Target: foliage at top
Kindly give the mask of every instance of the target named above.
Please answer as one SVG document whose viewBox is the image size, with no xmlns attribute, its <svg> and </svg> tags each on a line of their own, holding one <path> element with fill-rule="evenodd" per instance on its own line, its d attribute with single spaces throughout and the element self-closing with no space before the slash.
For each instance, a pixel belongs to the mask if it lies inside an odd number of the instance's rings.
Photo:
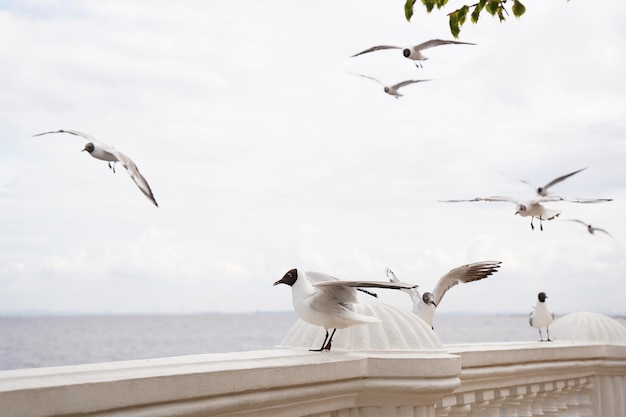
<svg viewBox="0 0 626 417">
<path fill-rule="evenodd" d="M 477 24 L 480 14 L 485 10 L 493 16 L 497 15 L 500 21 L 504 21 L 509 14 L 505 6 L 508 0 L 478 0 L 478 2 L 472 5 L 465 5 L 449 13 L 449 24 L 452 35 L 457 39 L 460 32 L 460 28 L 466 21 L 468 13 L 473 24 Z M 441 9 L 447 4 L 448 0 L 421 0 L 427 12 L 431 12 L 434 8 Z M 511 10 L 514 16 L 519 18 L 525 13 L 526 7 L 518 0 L 512 0 L 512 4 Z M 406 21 L 410 21 L 413 15 L 414 6 L 417 0 L 406 0 L 404 7 Z"/>
</svg>

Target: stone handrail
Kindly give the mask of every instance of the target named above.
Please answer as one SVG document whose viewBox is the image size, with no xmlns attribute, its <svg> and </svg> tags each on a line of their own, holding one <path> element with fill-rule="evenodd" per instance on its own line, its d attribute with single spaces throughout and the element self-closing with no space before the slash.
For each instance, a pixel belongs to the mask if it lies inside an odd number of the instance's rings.
<svg viewBox="0 0 626 417">
<path fill-rule="evenodd" d="M 0 372 L 0 415 L 4 417 L 83 416 L 168 416 L 181 417 L 220 416 L 403 417 L 465 416 L 575 416 L 622 417 L 626 415 L 626 344 L 593 342 L 524 343 L 452 345 L 434 351 L 386 350 L 340 350 L 318 353 L 300 347 L 237 353 L 200 355 L 85 365 L 4 371 Z"/>
</svg>

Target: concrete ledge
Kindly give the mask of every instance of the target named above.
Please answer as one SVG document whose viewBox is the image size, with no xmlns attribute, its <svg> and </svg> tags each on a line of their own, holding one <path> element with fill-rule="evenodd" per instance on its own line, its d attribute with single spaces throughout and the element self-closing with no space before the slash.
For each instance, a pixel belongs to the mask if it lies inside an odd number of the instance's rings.
<svg viewBox="0 0 626 417">
<path fill-rule="evenodd" d="M 365 406 L 417 406 L 431 404 L 438 398 L 459 386 L 460 358 L 446 353 L 354 351 L 312 352 L 301 349 L 278 349 L 265 351 L 191 356 L 101 364 L 8 371 L 0 372 L 0 407 L 3 417 L 29 417 L 73 415 L 114 415 L 119 412 L 126 416 L 186 416 L 220 414 L 268 416 L 285 415 L 304 415 L 294 410 L 305 406 L 307 414 L 313 410 L 332 410 Z"/>
</svg>

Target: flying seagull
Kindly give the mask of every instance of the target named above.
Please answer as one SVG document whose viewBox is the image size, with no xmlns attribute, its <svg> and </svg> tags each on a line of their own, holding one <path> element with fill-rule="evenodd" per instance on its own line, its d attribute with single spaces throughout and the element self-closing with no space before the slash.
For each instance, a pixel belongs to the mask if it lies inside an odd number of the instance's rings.
<svg viewBox="0 0 626 417">
<path fill-rule="evenodd" d="M 481 280 L 497 272 L 501 265 L 501 261 L 483 261 L 460 266 L 451 270 L 446 274 L 440 278 L 432 293 L 427 291 L 421 296 L 416 288 L 406 289 L 402 289 L 402 291 L 408 293 L 412 300 L 413 304 L 413 312 L 417 315 L 432 327 L 436 308 L 440 304 L 443 297 L 447 290 L 460 283 L 466 283 Z M 391 269 L 387 268 L 385 273 L 389 278 L 390 282 L 399 283 L 399 281 Z"/>
<path fill-rule="evenodd" d="M 540 203 L 548 202 L 565 201 L 577 203 L 596 203 L 612 201 L 612 199 L 596 199 L 576 198 L 574 199 L 557 196 L 549 196 L 527 201 L 522 201 L 511 197 L 501 196 L 493 196 L 491 197 L 478 197 L 473 199 L 461 200 L 443 200 L 440 202 L 475 202 L 479 201 L 498 202 L 510 202 L 516 204 L 516 210 L 514 214 L 524 217 L 531 217 L 531 229 L 534 230 L 533 220 L 538 217 L 540 224 L 540 230 L 543 230 L 542 222 L 552 220 L 560 215 L 562 211 L 549 209 Z"/>
<path fill-rule="evenodd" d="M 398 91 L 400 88 L 411 84 L 430 80 L 408 80 L 397 83 L 393 85 L 386 85 L 379 80 L 373 77 L 361 74 L 353 73 L 352 74 L 372 80 L 380 84 L 384 87 L 384 92 L 397 98 L 404 96 Z"/>
<path fill-rule="evenodd" d="M 82 137 L 88 141 L 85 145 L 83 151 L 87 151 L 94 158 L 107 161 L 110 169 L 115 173 L 115 165 L 118 161 L 126 169 L 130 176 L 145 196 L 149 198 L 155 206 L 159 207 L 149 185 L 138 169 L 135 163 L 127 156 L 110 145 L 100 142 L 90 135 L 74 130 L 58 130 L 33 135 L 39 136 L 56 133 L 66 133 Z"/>
<path fill-rule="evenodd" d="M 547 341 L 551 341 L 549 334 L 549 325 L 553 322 L 554 318 L 554 314 L 550 310 L 547 305 L 545 301 L 548 297 L 543 291 L 538 294 L 538 299 L 535 307 L 533 311 L 531 311 L 529 318 L 529 323 L 531 327 L 537 328 L 540 334 L 540 341 L 544 341 L 543 336 L 541 330 L 542 326 L 546 328 L 547 336 Z"/>
<path fill-rule="evenodd" d="M 596 231 L 602 232 L 608 235 L 609 236 L 614 237 L 606 230 L 601 228 L 593 227 L 592 225 L 580 220 L 576 219 L 565 219 L 563 220 L 576 222 L 586 226 L 588 232 L 593 235 Z"/>
<path fill-rule="evenodd" d="M 315 351 L 331 350 L 332 340 L 337 329 L 341 329 L 355 325 L 360 325 L 381 322 L 378 318 L 357 313 L 354 306 L 358 301 L 356 295 L 356 289 L 369 288 L 405 289 L 415 288 L 415 285 L 400 282 L 394 283 L 383 281 L 350 281 L 340 280 L 332 276 L 317 272 L 300 272 L 296 269 L 291 269 L 280 279 L 272 285 L 285 284 L 292 288 L 292 301 L 295 311 L 301 319 L 311 324 L 323 327 L 326 332 L 321 348 L 310 350 Z M 329 337 L 329 329 L 333 330 Z"/>
<path fill-rule="evenodd" d="M 403 49 L 403 56 L 414 61 L 417 67 L 422 67 L 421 61 L 429 59 L 423 55 L 421 51 L 430 48 L 442 45 L 454 44 L 475 45 L 474 43 L 463 42 L 450 40 L 433 39 L 417 45 L 408 47 L 404 47 L 385 45 L 381 45 L 375 46 L 351 56 L 354 57 L 379 50 L 392 49 Z"/>
<path fill-rule="evenodd" d="M 554 179 L 543 186 L 538 187 L 527 181 L 522 179 L 517 179 L 520 181 L 534 188 L 536 193 L 540 196 L 544 197 L 549 194 L 548 189 L 553 186 L 574 175 L 586 169 L 586 167 L 575 171 L 561 176 Z"/>
</svg>

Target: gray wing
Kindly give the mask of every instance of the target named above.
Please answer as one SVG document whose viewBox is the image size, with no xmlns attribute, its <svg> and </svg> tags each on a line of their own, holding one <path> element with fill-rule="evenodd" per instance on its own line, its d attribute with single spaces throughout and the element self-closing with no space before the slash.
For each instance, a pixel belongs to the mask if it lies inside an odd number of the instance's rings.
<svg viewBox="0 0 626 417">
<path fill-rule="evenodd" d="M 613 201 L 613 199 L 607 198 L 601 198 L 597 199 L 589 198 L 573 198 L 559 197 L 561 201 L 564 201 L 576 203 L 581 203 L 585 204 L 594 203 L 600 203 Z"/>
<path fill-rule="evenodd" d="M 328 303 L 332 304 L 337 303 L 347 307 L 348 304 L 358 302 L 356 294 L 356 289 L 346 286 L 323 286 L 318 288 L 318 292 L 316 296 L 317 302 L 315 303 Z M 340 279 L 330 275 L 313 271 L 306 271 L 305 275 L 315 288 L 321 283 L 326 282 L 336 282 Z"/>
<path fill-rule="evenodd" d="M 614 237 L 606 230 L 601 228 L 593 227 L 592 226 L 592 230 L 595 232 L 596 231 L 602 232 L 606 234 L 611 237 Z"/>
<path fill-rule="evenodd" d="M 414 308 L 419 302 L 421 298 L 419 293 L 417 289 L 416 288 L 412 288 L 410 289 L 403 289 L 401 290 L 409 295 L 412 301 Z M 390 282 L 394 282 L 396 283 L 400 282 L 393 272 L 390 268 L 386 268 L 386 274 L 390 281 Z"/>
<path fill-rule="evenodd" d="M 562 219 L 566 221 L 571 221 L 579 223 L 587 227 L 590 225 L 585 222 L 578 219 Z"/>
<path fill-rule="evenodd" d="M 427 41 L 413 47 L 415 48 L 413 49 L 422 50 L 430 48 L 437 46 L 451 44 L 455 44 L 476 45 L 473 43 L 463 42 L 451 40 L 432 39 L 432 40 Z"/>
<path fill-rule="evenodd" d="M 337 287 L 341 286 L 355 288 L 372 288 L 395 289 L 409 289 L 414 288 L 418 285 L 408 283 L 400 282 L 378 281 L 369 281 L 347 280 L 334 280 L 330 281 L 323 281 L 312 284 L 317 288 L 332 287 Z"/>
<path fill-rule="evenodd" d="M 349 73 L 351 74 L 362 77 L 372 80 L 384 86 L 384 83 L 383 83 L 379 80 L 373 77 L 361 74 L 350 72 Z"/>
<path fill-rule="evenodd" d="M 354 57 L 367 53 L 380 50 L 391 49 L 403 49 L 402 47 L 385 45 L 378 45 L 365 50 L 351 56 Z"/>
<path fill-rule="evenodd" d="M 114 154 L 127 171 L 133 180 L 145 196 L 149 198 L 155 206 L 159 207 L 158 206 L 151 189 L 148 183 L 139 171 L 135 163 L 126 155 L 119 151 L 115 150 Z"/>
<path fill-rule="evenodd" d="M 531 201 L 535 203 L 551 202 L 562 201 L 566 201 L 564 197 L 553 195 L 549 195 L 547 196 L 540 197 Z"/>
<path fill-rule="evenodd" d="M 583 225 L 589 229 L 590 227 L 592 235 L 594 231 L 598 231 L 604 233 L 613 238 L 614 238 L 607 230 L 600 228 L 591 226 L 591 225 L 585 222 L 578 219 L 563 219 L 563 220 L 575 222 L 579 223 Z"/>
<path fill-rule="evenodd" d="M 520 202 L 515 198 L 503 196 L 492 196 L 490 197 L 479 197 L 471 199 L 463 199 L 443 200 L 439 200 L 439 202 L 476 202 L 480 201 L 499 202 L 510 202 L 516 204 Z"/>
<path fill-rule="evenodd" d="M 459 283 L 464 283 L 471 282 L 483 279 L 497 272 L 500 267 L 501 263 L 500 261 L 485 261 L 464 265 L 451 270 L 439 280 L 433 292 L 436 303 L 438 306 L 447 290 Z"/>
<path fill-rule="evenodd" d="M 398 83 L 392 86 L 393 89 L 398 89 L 405 86 L 415 83 L 426 81 L 430 81 L 428 80 L 407 80 Z"/>
<path fill-rule="evenodd" d="M 113 146 L 109 145 L 98 140 L 94 137 L 90 135 L 76 130 L 60 129 L 61 130 L 45 132 L 39 134 L 33 135 L 34 137 L 39 136 L 50 134 L 59 133 L 66 133 L 77 136 L 81 137 L 89 142 L 93 143 L 97 146 L 102 150 L 110 154 L 115 155 L 116 150 Z"/>
<path fill-rule="evenodd" d="M 543 187 L 541 187 L 545 190 L 546 190 L 550 187 L 564 180 L 573 175 L 586 169 L 586 167 L 570 173 L 559 177 L 554 179 L 548 183 Z"/>
<path fill-rule="evenodd" d="M 85 133 L 73 130 L 65 130 L 61 129 L 59 130 L 46 132 L 34 135 L 32 136 L 40 136 L 48 134 L 59 133 L 66 133 L 81 137 L 89 141 L 93 141 L 98 142 L 94 137 Z"/>
</svg>

